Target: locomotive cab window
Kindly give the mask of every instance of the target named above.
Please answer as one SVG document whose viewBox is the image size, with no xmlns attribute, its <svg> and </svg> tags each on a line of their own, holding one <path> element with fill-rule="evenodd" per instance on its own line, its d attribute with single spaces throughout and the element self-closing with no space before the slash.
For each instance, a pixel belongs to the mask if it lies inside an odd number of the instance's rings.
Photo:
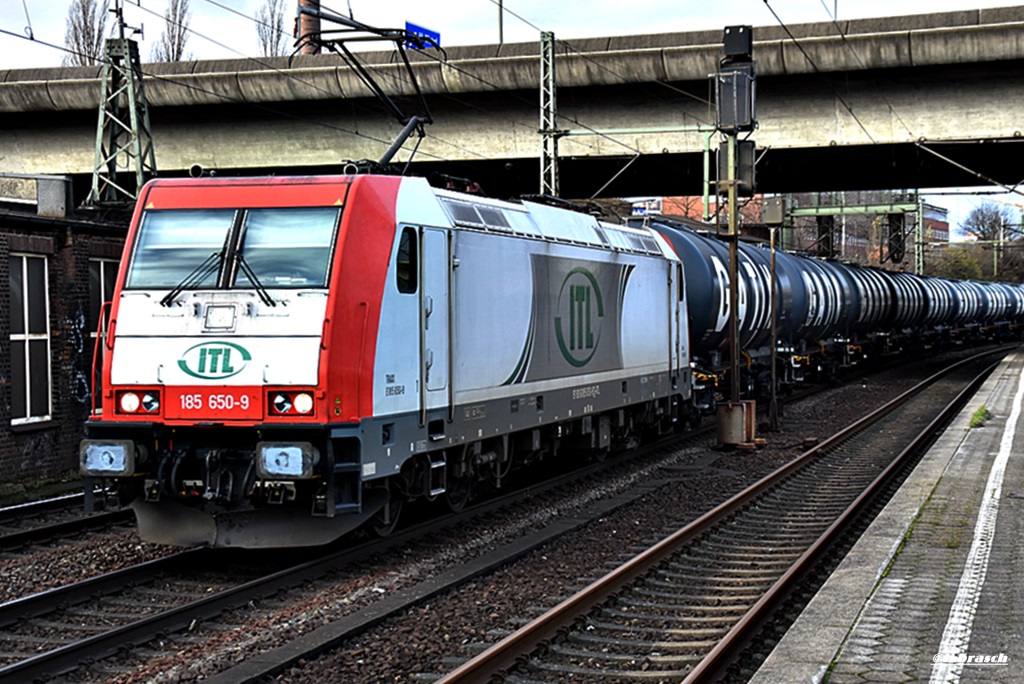
<svg viewBox="0 0 1024 684">
<path fill-rule="evenodd" d="M 266 287 L 271 288 L 326 288 L 340 208 L 334 207 L 291 207 L 242 210 L 230 209 L 200 209 L 147 211 L 143 216 L 125 286 L 131 289 L 209 289 Z"/>
<path fill-rule="evenodd" d="M 235 219 L 236 210 L 164 210 L 146 212 L 143 217 L 126 283 L 128 289 L 163 289 L 176 287 L 188 275 L 195 272 L 195 281 L 191 286 L 208 288 L 216 286 L 219 264 L 213 263 L 213 257 L 223 252 L 227 235 Z"/>
<path fill-rule="evenodd" d="M 405 294 L 415 293 L 417 289 L 418 278 L 417 271 L 417 230 L 411 227 L 405 227 L 401 233 L 396 260 L 396 276 L 398 291 Z"/>
<path fill-rule="evenodd" d="M 238 252 L 261 285 L 268 288 L 295 288 L 326 287 L 339 210 L 334 207 L 302 207 L 296 208 L 253 209 L 247 212 L 240 247 Z M 240 268 L 235 281 L 236 287 L 250 287 L 258 284 L 249 282 L 249 276 Z"/>
</svg>

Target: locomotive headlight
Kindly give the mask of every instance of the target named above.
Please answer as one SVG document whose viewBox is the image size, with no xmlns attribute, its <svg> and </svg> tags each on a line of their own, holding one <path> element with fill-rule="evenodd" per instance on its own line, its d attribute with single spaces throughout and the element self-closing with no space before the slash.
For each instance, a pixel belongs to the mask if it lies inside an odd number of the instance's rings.
<svg viewBox="0 0 1024 684">
<path fill-rule="evenodd" d="M 128 413 L 134 413 L 139 409 L 141 401 L 138 395 L 133 392 L 126 392 L 120 396 L 120 407 L 123 412 Z"/>
<path fill-rule="evenodd" d="M 146 412 L 153 413 L 157 412 L 160 407 L 160 401 L 159 394 L 154 392 L 148 392 L 143 395 L 141 402 L 141 406 Z"/>
<path fill-rule="evenodd" d="M 257 475 L 263 479 L 310 479 L 313 474 L 313 468 L 319 460 L 319 452 L 313 445 L 307 442 L 282 443 L 278 442 L 259 442 L 257 446 Z"/>
<path fill-rule="evenodd" d="M 283 414 L 291 411 L 292 407 L 292 402 L 289 396 L 283 393 L 279 393 L 274 396 L 272 401 L 275 412 Z"/>
<path fill-rule="evenodd" d="M 294 407 L 295 411 L 301 414 L 307 414 L 311 412 L 313 408 L 313 397 L 307 393 L 300 393 L 294 396 Z"/>
<path fill-rule="evenodd" d="M 129 476 L 133 474 L 135 469 L 135 450 L 134 443 L 129 440 L 83 440 L 80 444 L 80 471 L 83 475 L 98 477 L 114 477 Z"/>
</svg>

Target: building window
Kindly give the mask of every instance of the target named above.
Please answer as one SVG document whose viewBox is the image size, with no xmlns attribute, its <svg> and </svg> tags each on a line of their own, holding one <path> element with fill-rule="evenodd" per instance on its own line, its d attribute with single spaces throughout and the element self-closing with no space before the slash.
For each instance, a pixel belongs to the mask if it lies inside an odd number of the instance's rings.
<svg viewBox="0 0 1024 684">
<path fill-rule="evenodd" d="M 93 339 L 96 337 L 103 304 L 112 300 L 119 262 L 111 259 L 89 259 L 89 317 L 86 323 Z M 106 321 L 104 321 L 104 331 L 106 328 Z M 109 311 L 105 314 L 109 317 Z"/>
<path fill-rule="evenodd" d="M 51 419 L 51 378 L 47 259 L 39 256 L 23 255 L 10 255 L 9 260 L 10 285 L 11 403 L 11 424 L 24 424 Z"/>
</svg>

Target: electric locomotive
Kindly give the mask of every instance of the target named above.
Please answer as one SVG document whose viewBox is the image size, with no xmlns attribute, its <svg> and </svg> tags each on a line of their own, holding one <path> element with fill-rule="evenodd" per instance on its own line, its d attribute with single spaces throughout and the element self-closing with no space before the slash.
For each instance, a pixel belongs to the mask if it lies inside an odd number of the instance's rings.
<svg viewBox="0 0 1024 684">
<path fill-rule="evenodd" d="M 361 175 L 349 176 L 246 179 L 236 178 L 157 180 L 144 185 L 131 223 L 103 342 L 101 410 L 88 421 L 79 454 L 83 474 L 102 480 L 110 497 L 134 508 L 143 540 L 180 545 L 267 547 L 323 544 L 367 522 L 384 534 L 393 527 L 404 503 L 415 498 L 442 499 L 459 509 L 481 480 L 500 485 L 511 468 L 572 451 L 601 452 L 641 431 L 671 431 L 687 410 L 691 382 L 685 290 L 680 262 L 663 237 L 648 228 L 601 223 L 592 216 L 532 202 L 504 202 L 432 188 L 425 179 Z"/>
</svg>

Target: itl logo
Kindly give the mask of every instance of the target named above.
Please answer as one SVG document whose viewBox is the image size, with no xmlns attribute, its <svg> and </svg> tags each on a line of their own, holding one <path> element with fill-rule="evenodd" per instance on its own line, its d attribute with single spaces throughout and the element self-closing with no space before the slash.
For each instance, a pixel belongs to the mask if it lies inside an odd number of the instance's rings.
<svg viewBox="0 0 1024 684">
<path fill-rule="evenodd" d="M 241 372 L 251 359 L 251 354 L 243 347 L 237 344 L 228 342 L 206 342 L 194 346 L 184 352 L 178 362 L 178 366 L 187 374 L 193 377 L 209 380 L 216 380 L 229 378 Z"/>
<path fill-rule="evenodd" d="M 604 306 L 600 288 L 594 275 L 586 268 L 578 267 L 571 270 L 564 280 L 559 295 L 554 323 L 558 346 L 565 360 L 575 367 L 581 367 L 587 364 L 594 355 L 600 338 L 601 322 L 605 314 Z"/>
</svg>

